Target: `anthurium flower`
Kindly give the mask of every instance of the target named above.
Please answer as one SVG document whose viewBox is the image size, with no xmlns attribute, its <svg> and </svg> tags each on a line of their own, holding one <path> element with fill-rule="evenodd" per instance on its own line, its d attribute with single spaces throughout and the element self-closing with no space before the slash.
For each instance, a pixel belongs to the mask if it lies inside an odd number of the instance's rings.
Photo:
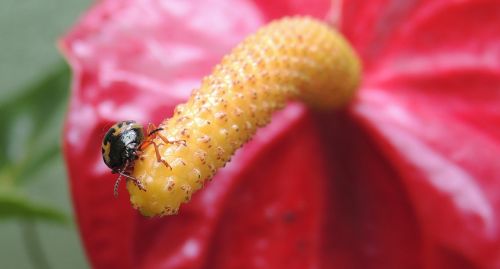
<svg viewBox="0 0 500 269">
<path fill-rule="evenodd" d="M 448 1 L 346 1 L 342 4 L 325 0 L 303 1 L 218 0 L 202 1 L 105 0 L 97 3 L 61 42 L 61 47 L 74 71 L 73 92 L 65 129 L 64 142 L 74 204 L 83 241 L 92 266 L 96 268 L 500 268 L 500 169 L 498 165 L 500 154 L 500 36 L 500 2 L 492 0 Z M 132 208 L 123 189 L 118 199 L 113 198 L 114 177 L 101 160 L 100 145 L 103 135 L 114 122 L 126 119 L 157 123 L 172 113 L 175 105 L 187 99 L 190 93 L 232 47 L 271 19 L 297 14 L 308 15 L 334 22 L 351 42 L 364 63 L 364 80 L 355 100 L 344 110 L 325 113 L 311 111 L 301 104 L 291 103 L 235 155 L 232 161 L 175 216 L 151 219 L 143 217 Z"/>
</svg>

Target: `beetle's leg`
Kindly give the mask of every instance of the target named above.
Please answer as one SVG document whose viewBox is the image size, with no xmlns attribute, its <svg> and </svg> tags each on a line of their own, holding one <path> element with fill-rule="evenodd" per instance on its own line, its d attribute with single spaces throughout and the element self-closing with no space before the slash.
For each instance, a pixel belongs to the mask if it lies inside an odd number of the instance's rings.
<svg viewBox="0 0 500 269">
<path fill-rule="evenodd" d="M 150 123 L 148 123 L 147 132 L 147 136 L 149 137 L 151 136 L 159 131 L 163 130 L 163 128 L 157 128 L 154 124 Z"/>
<path fill-rule="evenodd" d="M 184 146 L 186 146 L 186 141 L 184 140 L 177 140 L 171 141 L 161 134 L 160 133 L 156 133 L 157 136 L 166 143 L 169 144 L 180 144 Z"/>
<path fill-rule="evenodd" d="M 137 187 L 141 190 L 143 191 L 147 191 L 146 190 L 144 186 L 138 179 L 134 177 L 129 175 L 122 172 L 120 172 L 120 175 L 125 177 L 130 180 L 132 180 Z"/>
<path fill-rule="evenodd" d="M 161 134 L 157 132 L 164 130 L 164 128 L 160 127 L 156 127 L 154 124 L 150 123 L 148 123 L 147 131 L 149 140 L 155 139 L 154 138 L 154 136 L 158 136 L 159 137 L 167 144 L 181 144 L 185 146 L 186 146 L 186 141 L 184 140 L 179 140 L 171 141 Z"/>
<path fill-rule="evenodd" d="M 114 187 L 114 197 L 117 198 L 118 196 L 118 188 L 121 181 L 122 174 L 121 172 L 117 172 L 119 173 L 119 176 L 115 182 Z M 116 171 L 113 172 L 116 173 Z"/>
<path fill-rule="evenodd" d="M 168 168 L 172 170 L 172 168 L 168 163 L 166 160 L 162 159 L 160 154 L 158 146 L 155 142 L 151 141 L 151 145 L 152 143 L 155 149 L 155 152 L 157 160 L 157 161 L 162 163 Z"/>
<path fill-rule="evenodd" d="M 161 155 L 159 151 L 159 145 L 152 140 L 157 136 L 160 137 L 162 141 L 163 141 L 167 144 L 171 144 L 178 143 L 185 145 L 185 141 L 184 140 L 174 141 L 169 141 L 166 137 L 159 133 L 159 131 L 164 130 L 163 128 L 157 128 L 154 124 L 150 123 L 148 123 L 147 131 L 148 135 L 147 139 L 141 144 L 138 150 L 142 151 L 147 147 L 152 144 L 154 147 L 157 161 L 163 163 L 167 168 L 172 169 L 172 168 L 168 163 L 166 160 L 162 159 Z"/>
<path fill-rule="evenodd" d="M 163 160 L 159 151 L 159 146 L 151 139 L 153 138 L 148 138 L 147 140 L 142 143 L 138 149 L 138 151 L 142 152 L 144 149 L 150 145 L 153 145 L 154 147 L 157 161 L 163 163 L 167 168 L 172 169 L 172 168 L 168 163 L 167 161 Z M 157 128 L 156 130 L 158 130 Z M 149 130 L 149 127 L 148 128 Z M 157 134 L 158 136 L 158 133 Z"/>
<path fill-rule="evenodd" d="M 153 141 L 154 137 L 150 137 L 153 135 L 158 135 L 158 133 L 156 132 L 163 130 L 163 128 L 156 128 L 156 126 L 154 124 L 150 123 L 148 123 L 147 132 L 148 134 L 146 139 L 141 144 L 137 150 L 141 152 L 150 145 L 155 143 Z"/>
<path fill-rule="evenodd" d="M 147 140 L 145 141 L 139 146 L 138 151 L 143 152 L 145 148 L 146 148 L 153 143 L 151 140 Z"/>
<path fill-rule="evenodd" d="M 129 166 L 129 162 L 127 161 L 124 167 L 121 171 L 119 170 L 113 170 L 112 173 L 118 173 L 119 175 L 114 185 L 114 195 L 116 199 L 118 196 L 118 188 L 121 181 L 122 176 L 133 181 L 136 186 L 141 190 L 146 191 L 146 190 L 143 184 L 136 178 L 127 174 L 126 173 L 127 169 Z"/>
</svg>

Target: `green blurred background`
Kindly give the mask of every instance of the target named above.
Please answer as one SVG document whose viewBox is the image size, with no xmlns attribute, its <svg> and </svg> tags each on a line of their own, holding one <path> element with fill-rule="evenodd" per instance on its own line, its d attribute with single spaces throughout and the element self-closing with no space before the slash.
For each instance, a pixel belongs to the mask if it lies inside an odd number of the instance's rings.
<svg viewBox="0 0 500 269">
<path fill-rule="evenodd" d="M 83 253 L 73 215 L 66 174 L 60 150 L 62 124 L 68 100 L 70 75 L 67 67 L 56 48 L 56 40 L 75 23 L 79 15 L 91 4 L 90 0 L 1 0 L 0 5 L 0 123 L 2 127 L 0 134 L 0 268 L 89 268 L 88 264 Z"/>
</svg>

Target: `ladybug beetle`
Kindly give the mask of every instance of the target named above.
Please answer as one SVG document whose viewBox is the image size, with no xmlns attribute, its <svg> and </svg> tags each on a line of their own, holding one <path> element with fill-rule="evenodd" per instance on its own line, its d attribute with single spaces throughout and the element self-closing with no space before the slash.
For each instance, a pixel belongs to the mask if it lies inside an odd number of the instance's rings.
<svg viewBox="0 0 500 269">
<path fill-rule="evenodd" d="M 134 161 L 138 159 L 139 154 L 148 146 L 154 144 L 156 155 L 158 161 L 163 163 L 167 168 L 171 168 L 167 162 L 161 158 L 158 149 L 158 145 L 153 140 L 157 135 L 166 143 L 173 143 L 178 141 L 171 142 L 159 133 L 164 128 L 156 128 L 153 124 L 148 125 L 147 135 L 145 138 L 143 126 L 134 121 L 130 120 L 128 121 L 122 121 L 118 122 L 111 127 L 105 135 L 102 142 L 102 154 L 104 162 L 112 171 L 112 173 L 117 173 L 119 176 L 115 183 L 114 190 L 115 197 L 118 197 L 118 187 L 122 177 L 126 178 L 133 181 L 140 190 L 147 191 L 139 180 L 131 175 L 131 170 L 133 167 Z"/>
</svg>

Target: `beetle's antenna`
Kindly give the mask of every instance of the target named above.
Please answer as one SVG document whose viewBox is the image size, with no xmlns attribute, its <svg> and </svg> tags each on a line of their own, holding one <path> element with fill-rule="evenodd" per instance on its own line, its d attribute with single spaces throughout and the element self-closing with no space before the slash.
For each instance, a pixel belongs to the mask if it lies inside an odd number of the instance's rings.
<svg viewBox="0 0 500 269">
<path fill-rule="evenodd" d="M 122 174 L 123 176 L 122 172 L 119 172 L 119 176 L 114 185 L 114 197 L 117 198 L 118 198 L 118 190 L 119 184 L 121 180 Z"/>
<path fill-rule="evenodd" d="M 145 191 L 147 191 L 146 190 L 143 184 L 136 178 L 125 173 L 126 169 L 127 170 L 129 162 L 127 160 L 125 167 L 120 171 L 118 171 L 119 176 L 115 183 L 114 188 L 114 194 L 115 198 L 118 197 L 118 190 L 119 184 L 121 180 L 122 176 L 133 181 L 134 183 L 140 190 Z"/>
<path fill-rule="evenodd" d="M 118 188 L 121 181 L 122 176 L 125 176 L 126 178 L 126 174 L 124 174 L 124 170 L 125 172 L 127 168 L 129 164 L 129 163 L 127 160 L 124 167 L 121 171 L 118 171 L 119 175 L 119 176 L 116 181 L 114 187 L 114 197 L 117 198 L 118 196 Z"/>
</svg>

